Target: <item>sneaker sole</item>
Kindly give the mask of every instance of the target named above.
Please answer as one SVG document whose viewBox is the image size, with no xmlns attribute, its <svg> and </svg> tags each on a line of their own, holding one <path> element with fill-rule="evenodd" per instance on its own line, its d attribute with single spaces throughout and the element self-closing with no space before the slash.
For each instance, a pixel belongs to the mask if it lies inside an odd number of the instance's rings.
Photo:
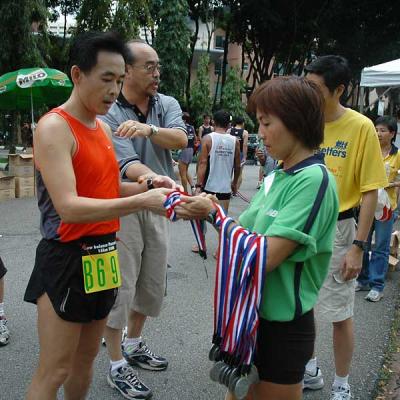
<svg viewBox="0 0 400 400">
<path fill-rule="evenodd" d="M 372 299 L 367 297 L 364 299 L 370 302 L 378 302 L 384 297 L 382 296 L 376 299 Z"/>
<path fill-rule="evenodd" d="M 111 388 L 115 389 L 116 390 L 124 397 L 131 400 L 134 399 L 142 400 L 146 400 L 151 399 L 153 395 L 151 391 L 148 395 L 140 395 L 137 397 L 133 397 L 122 392 L 118 387 L 111 379 L 109 375 L 107 375 L 107 382 Z"/>
<path fill-rule="evenodd" d="M 321 383 L 312 384 L 308 384 L 304 385 L 303 383 L 303 390 L 319 390 L 323 388 L 324 386 L 324 382 L 319 382 Z"/>
<path fill-rule="evenodd" d="M 162 371 L 167 369 L 168 368 L 168 364 L 159 366 L 150 365 L 148 364 L 139 362 L 132 360 L 127 359 L 128 364 L 134 367 L 138 367 L 145 370 L 156 371 Z"/>
</svg>

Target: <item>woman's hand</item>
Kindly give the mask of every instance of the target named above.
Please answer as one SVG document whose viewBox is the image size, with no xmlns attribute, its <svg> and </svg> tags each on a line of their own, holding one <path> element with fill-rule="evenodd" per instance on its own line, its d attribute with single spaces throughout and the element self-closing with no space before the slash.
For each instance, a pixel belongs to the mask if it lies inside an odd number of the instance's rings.
<svg viewBox="0 0 400 400">
<path fill-rule="evenodd" d="M 214 196 L 203 193 L 202 195 L 192 197 L 188 196 L 181 196 L 182 203 L 174 209 L 179 219 L 205 219 L 211 211 L 215 208 L 214 203 L 216 199 Z"/>
</svg>

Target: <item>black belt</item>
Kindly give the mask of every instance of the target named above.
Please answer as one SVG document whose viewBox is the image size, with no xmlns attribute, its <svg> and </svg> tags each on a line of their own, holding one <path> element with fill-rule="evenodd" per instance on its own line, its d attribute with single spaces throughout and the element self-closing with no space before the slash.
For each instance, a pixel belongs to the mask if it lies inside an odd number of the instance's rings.
<svg viewBox="0 0 400 400">
<path fill-rule="evenodd" d="M 351 218 L 355 218 L 355 210 L 356 209 L 352 208 L 350 209 L 349 209 L 339 213 L 338 217 L 338 221 Z"/>
</svg>

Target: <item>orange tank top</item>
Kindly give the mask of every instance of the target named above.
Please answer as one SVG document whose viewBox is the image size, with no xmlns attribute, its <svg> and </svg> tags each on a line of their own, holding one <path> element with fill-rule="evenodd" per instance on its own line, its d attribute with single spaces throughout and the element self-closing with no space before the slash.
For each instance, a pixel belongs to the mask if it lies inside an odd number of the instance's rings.
<svg viewBox="0 0 400 400">
<path fill-rule="evenodd" d="M 89 128 L 77 119 L 60 108 L 55 108 L 48 113 L 56 113 L 66 120 L 76 141 L 76 151 L 72 158 L 72 162 L 76 180 L 76 188 L 78 196 L 99 199 L 110 199 L 119 198 L 120 180 L 119 167 L 114 152 L 112 142 L 97 119 L 95 128 Z M 119 229 L 119 219 L 98 222 L 77 224 L 78 223 L 65 223 L 59 218 L 54 218 L 54 211 L 48 214 L 51 216 L 48 226 L 50 230 L 47 235 L 42 229 L 43 236 L 49 239 L 57 239 L 63 242 L 67 242 L 78 239 L 85 236 L 97 236 L 117 232 Z M 45 216 L 42 209 L 42 221 Z M 40 209 L 40 199 L 38 197 Z"/>
</svg>

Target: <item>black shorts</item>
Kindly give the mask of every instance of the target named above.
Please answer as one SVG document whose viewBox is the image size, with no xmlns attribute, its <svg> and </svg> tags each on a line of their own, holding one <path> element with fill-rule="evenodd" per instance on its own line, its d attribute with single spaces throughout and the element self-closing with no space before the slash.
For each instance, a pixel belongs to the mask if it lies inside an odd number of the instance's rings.
<svg viewBox="0 0 400 400">
<path fill-rule="evenodd" d="M 35 265 L 25 293 L 24 300 L 36 304 L 38 298 L 46 292 L 57 315 L 67 321 L 83 323 L 104 319 L 109 313 L 115 301 L 118 292 L 117 288 L 89 294 L 85 293 L 82 262 L 82 243 L 88 244 L 111 241 L 115 241 L 115 234 L 97 237 L 83 238 L 74 242 L 62 243 L 58 241 L 42 239 L 37 247 Z"/>
<path fill-rule="evenodd" d="M 7 271 L 7 269 L 6 269 L 2 260 L 0 256 L 0 279 L 3 278 Z"/>
<path fill-rule="evenodd" d="M 301 382 L 303 378 L 306 364 L 311 359 L 314 350 L 315 334 L 314 314 L 313 309 L 295 320 L 287 322 L 271 322 L 261 318 L 258 330 L 257 347 L 255 357 L 255 364 L 259 372 L 260 380 L 278 384 L 296 384 Z"/>
<path fill-rule="evenodd" d="M 218 200 L 230 200 L 231 196 L 231 193 L 220 193 L 212 192 L 205 190 L 203 190 L 205 193 L 214 195 L 216 196 Z"/>
</svg>

